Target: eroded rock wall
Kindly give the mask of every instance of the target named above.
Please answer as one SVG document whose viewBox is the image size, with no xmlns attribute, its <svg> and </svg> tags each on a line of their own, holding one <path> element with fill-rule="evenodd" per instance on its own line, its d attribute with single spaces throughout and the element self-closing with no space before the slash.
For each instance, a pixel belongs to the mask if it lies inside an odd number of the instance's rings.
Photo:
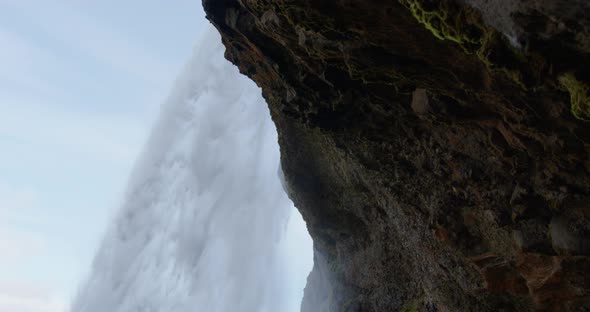
<svg viewBox="0 0 590 312">
<path fill-rule="evenodd" d="M 590 307 L 590 206 L 589 111 L 590 72 L 588 4 L 584 1 L 517 1 L 508 6 L 500 1 L 452 0 L 203 0 L 209 18 L 222 34 L 227 58 L 261 87 L 279 133 L 283 167 L 291 197 L 306 221 L 316 249 L 316 263 L 308 282 L 302 310 L 307 311 L 587 311 Z"/>
</svg>

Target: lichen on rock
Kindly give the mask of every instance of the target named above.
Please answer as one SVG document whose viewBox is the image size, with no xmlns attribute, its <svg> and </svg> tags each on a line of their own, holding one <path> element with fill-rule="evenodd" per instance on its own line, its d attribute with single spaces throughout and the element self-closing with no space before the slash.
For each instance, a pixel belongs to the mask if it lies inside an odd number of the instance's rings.
<svg viewBox="0 0 590 312">
<path fill-rule="evenodd" d="M 571 101 L 571 111 L 574 116 L 579 119 L 585 121 L 590 121 L 590 96 L 587 94 L 590 90 L 590 86 L 581 82 L 571 73 L 565 73 L 559 77 L 559 81 L 564 88 L 569 92 Z"/>
</svg>

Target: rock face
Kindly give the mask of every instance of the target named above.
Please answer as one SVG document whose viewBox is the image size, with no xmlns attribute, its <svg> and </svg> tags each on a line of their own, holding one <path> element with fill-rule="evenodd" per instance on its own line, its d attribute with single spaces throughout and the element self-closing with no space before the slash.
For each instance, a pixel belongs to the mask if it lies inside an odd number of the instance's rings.
<svg viewBox="0 0 590 312">
<path fill-rule="evenodd" d="M 282 156 L 282 165 L 292 198 L 305 219 L 315 244 L 316 264 L 308 280 L 302 311 L 590 311 L 590 122 L 590 6 L 587 1 L 495 0 L 202 0 L 209 18 L 222 34 L 227 58 L 261 87 L 278 130 Z"/>
</svg>

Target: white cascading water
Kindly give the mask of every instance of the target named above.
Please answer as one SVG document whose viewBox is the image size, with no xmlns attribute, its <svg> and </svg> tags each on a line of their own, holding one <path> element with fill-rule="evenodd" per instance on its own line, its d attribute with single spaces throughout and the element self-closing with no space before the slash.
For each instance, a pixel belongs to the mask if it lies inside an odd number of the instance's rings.
<svg viewBox="0 0 590 312">
<path fill-rule="evenodd" d="M 88 279 L 80 289 L 71 307 L 71 312 L 294 312 L 299 310 L 307 275 L 312 265 L 312 245 L 300 216 L 282 189 L 278 174 L 279 154 L 276 130 L 259 89 L 223 57 L 224 48 L 215 29 L 209 25 L 185 71 L 178 79 L 132 177 L 121 211 L 106 236 L 98 252 Z"/>
</svg>

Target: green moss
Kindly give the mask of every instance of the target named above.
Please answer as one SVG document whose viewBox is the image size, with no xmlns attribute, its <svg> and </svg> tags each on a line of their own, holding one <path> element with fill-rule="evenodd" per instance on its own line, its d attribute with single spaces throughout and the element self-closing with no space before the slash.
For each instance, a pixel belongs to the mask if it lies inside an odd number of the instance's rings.
<svg viewBox="0 0 590 312">
<path fill-rule="evenodd" d="M 425 9 L 424 6 L 420 0 L 399 0 L 401 4 L 410 10 L 415 19 L 419 22 L 436 37 L 441 40 L 446 40 L 454 42 L 458 44 L 468 53 L 473 53 L 473 45 L 481 46 L 480 38 L 474 38 L 461 30 L 460 27 L 456 20 L 451 20 L 446 2 L 442 1 L 439 2 L 437 9 L 430 11 Z"/>
<path fill-rule="evenodd" d="M 558 79 L 562 87 L 563 87 L 569 92 L 570 96 L 571 107 L 571 111 L 575 118 L 583 121 L 590 122 L 590 98 L 588 94 L 590 90 L 590 86 L 584 83 L 579 81 L 572 73 L 568 73 L 561 75 Z"/>
<path fill-rule="evenodd" d="M 493 63 L 490 59 L 493 44 L 497 39 L 497 33 L 492 28 L 485 26 L 478 16 L 474 12 L 462 10 L 451 14 L 446 1 L 441 0 L 435 9 L 430 11 L 425 8 L 423 0 L 399 0 L 400 3 L 410 10 L 415 19 L 434 35 L 436 38 L 453 42 L 459 45 L 467 55 L 474 54 L 486 67 L 491 72 L 501 73 L 524 90 L 527 90 L 522 74 L 519 70 L 506 68 Z"/>
<path fill-rule="evenodd" d="M 319 14 L 315 11 L 299 4 L 295 1 L 288 1 L 285 3 L 275 3 L 277 14 L 283 17 L 291 27 L 295 30 L 299 28 L 308 29 L 325 33 L 331 32 L 338 33 L 339 31 L 338 27 L 336 27 L 334 18 Z"/>
<path fill-rule="evenodd" d="M 400 312 L 419 312 L 420 304 L 422 298 L 419 298 L 408 302 L 401 308 Z"/>
<path fill-rule="evenodd" d="M 383 77 L 375 77 L 371 75 L 372 72 L 363 67 L 349 62 L 345 62 L 347 72 L 352 79 L 359 80 L 366 84 L 374 83 L 390 85 L 399 93 L 400 87 L 398 87 L 409 80 L 398 72 L 393 69 L 386 70 L 382 72 Z"/>
<path fill-rule="evenodd" d="M 449 40 L 461 44 L 466 40 L 455 31 L 447 22 L 448 14 L 446 10 L 434 11 L 426 11 L 418 0 L 400 0 L 400 2 L 410 10 L 415 18 L 429 30 L 433 35 L 441 40 Z"/>
<path fill-rule="evenodd" d="M 505 68 L 499 67 L 501 68 L 493 69 L 501 72 L 507 77 L 515 83 L 521 88 L 524 90 L 528 90 L 528 89 L 524 82 L 523 77 L 521 72 L 517 70 L 512 70 Z"/>
</svg>

